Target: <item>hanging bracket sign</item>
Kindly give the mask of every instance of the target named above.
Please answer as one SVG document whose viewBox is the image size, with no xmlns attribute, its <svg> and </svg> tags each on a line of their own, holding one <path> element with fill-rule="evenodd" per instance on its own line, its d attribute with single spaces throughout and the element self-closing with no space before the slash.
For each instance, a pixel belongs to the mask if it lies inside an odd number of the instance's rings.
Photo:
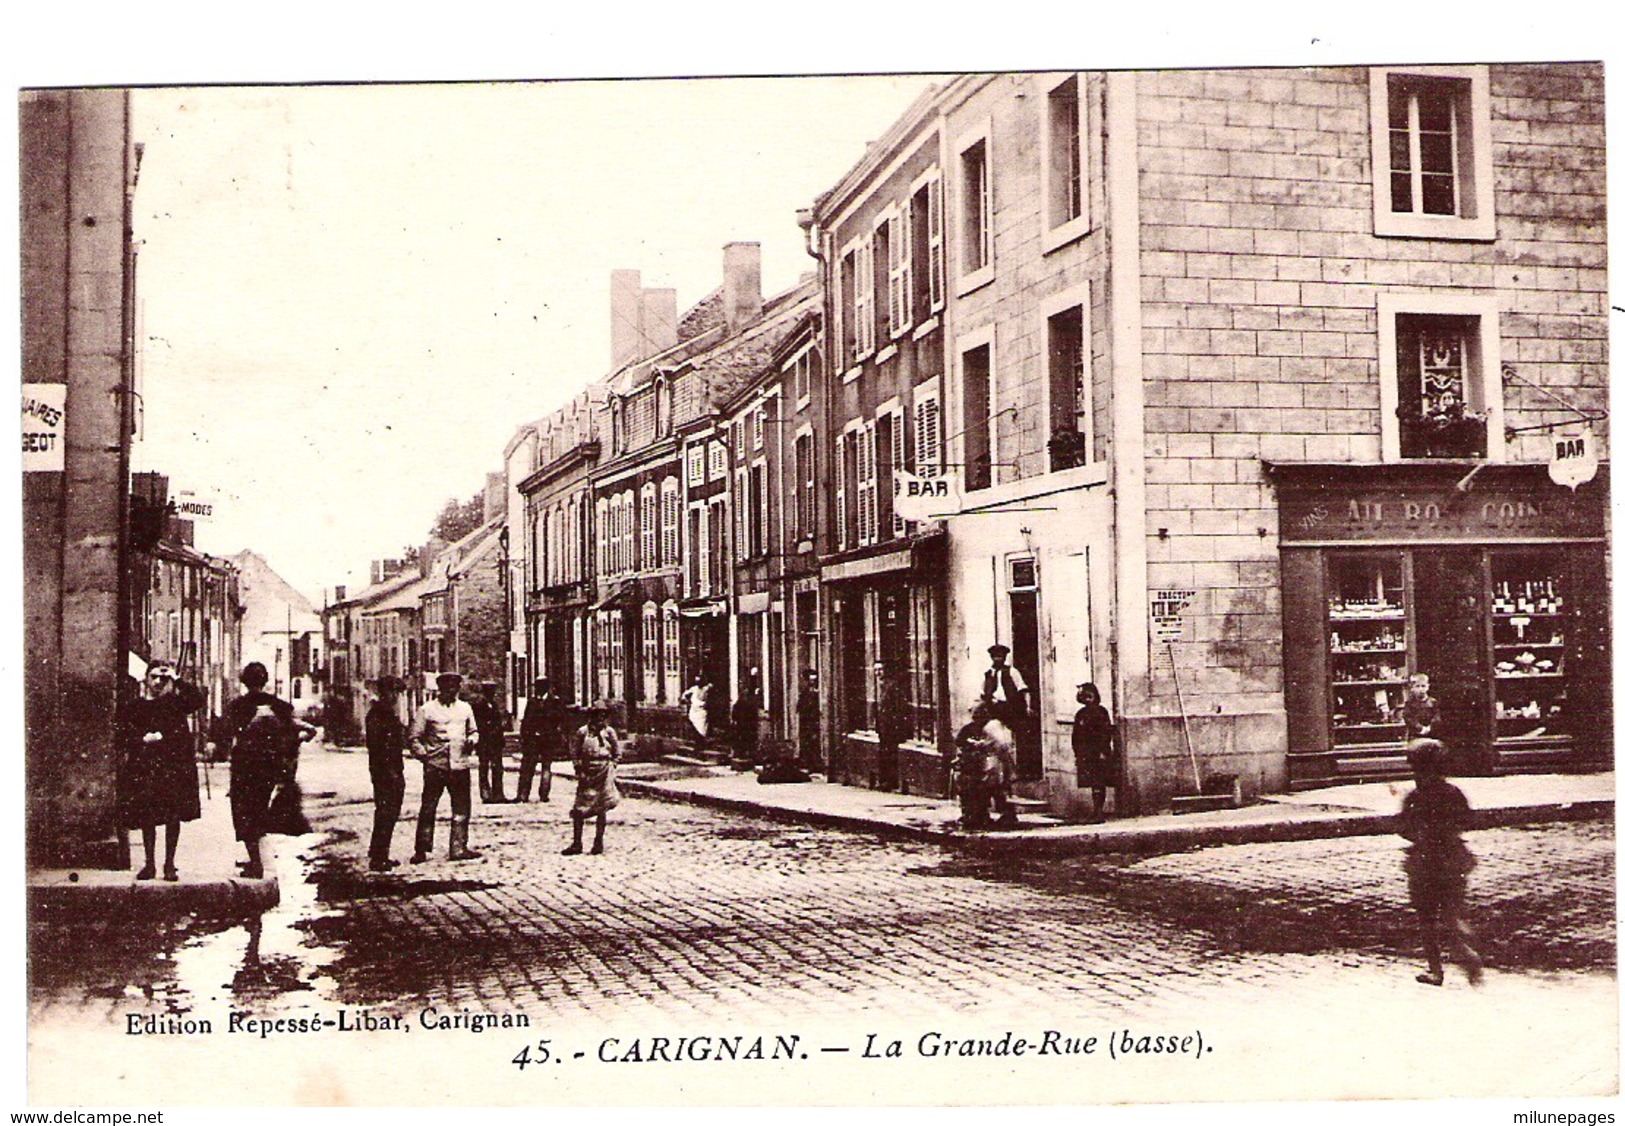
<svg viewBox="0 0 1625 1126">
<path fill-rule="evenodd" d="M 1554 434 L 1552 455 L 1548 465 L 1548 474 L 1553 482 L 1574 489 L 1595 478 L 1599 464 L 1596 440 L 1590 427 L 1582 427 L 1578 433 Z"/>
</svg>

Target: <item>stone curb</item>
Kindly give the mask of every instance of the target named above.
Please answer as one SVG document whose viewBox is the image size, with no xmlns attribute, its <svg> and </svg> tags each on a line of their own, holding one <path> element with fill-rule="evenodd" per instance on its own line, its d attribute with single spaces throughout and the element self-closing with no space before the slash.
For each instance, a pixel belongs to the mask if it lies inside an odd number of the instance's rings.
<svg viewBox="0 0 1625 1126">
<path fill-rule="evenodd" d="M 88 919 L 147 918 L 189 915 L 211 918 L 249 918 L 274 908 L 280 903 L 280 887 L 275 877 L 263 879 L 228 879 L 169 884 L 158 881 L 123 884 L 95 883 L 31 883 L 27 891 L 30 918 L 61 917 L 74 922 Z"/>
<path fill-rule="evenodd" d="M 1241 823 L 1137 826 L 1129 819 L 1102 827 L 1035 828 L 1027 831 L 968 833 L 959 830 L 893 823 L 857 815 L 788 808 L 730 796 L 701 793 L 643 780 L 621 778 L 616 781 L 623 791 L 658 800 L 706 806 L 778 820 L 936 843 L 965 850 L 973 855 L 1059 857 L 1111 853 L 1155 854 L 1229 844 L 1281 842 L 1395 834 L 1395 817 L 1389 813 L 1309 811 L 1279 818 Z M 1553 822 L 1611 819 L 1615 811 L 1612 799 L 1481 809 L 1473 813 L 1473 829 Z"/>
</svg>

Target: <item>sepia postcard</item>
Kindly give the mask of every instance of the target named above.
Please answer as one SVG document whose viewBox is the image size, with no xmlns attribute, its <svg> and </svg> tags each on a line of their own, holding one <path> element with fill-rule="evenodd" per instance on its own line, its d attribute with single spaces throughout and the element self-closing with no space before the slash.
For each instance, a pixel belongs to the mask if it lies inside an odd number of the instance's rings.
<svg viewBox="0 0 1625 1126">
<path fill-rule="evenodd" d="M 19 92 L 27 1013 L 26 1102 L 34 1107 L 1031 1106 L 1493 1100 L 1531 1122 L 1610 1122 L 1619 1081 L 1610 486 L 1609 292 L 1603 63 L 1394 55 L 1276 62 L 782 76 L 280 84 L 26 84 Z"/>
</svg>

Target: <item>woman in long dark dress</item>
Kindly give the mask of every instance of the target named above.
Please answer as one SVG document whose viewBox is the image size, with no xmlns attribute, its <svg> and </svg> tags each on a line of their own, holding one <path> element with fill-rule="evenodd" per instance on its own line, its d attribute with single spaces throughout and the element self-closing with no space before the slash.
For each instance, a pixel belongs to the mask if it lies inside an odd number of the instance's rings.
<svg viewBox="0 0 1625 1126">
<path fill-rule="evenodd" d="M 145 862 L 135 878 L 146 881 L 155 877 L 156 826 L 165 826 L 164 879 L 173 883 L 179 879 L 175 863 L 181 822 L 196 820 L 200 815 L 195 747 L 187 717 L 206 702 L 201 692 L 190 684 L 179 682 L 175 669 L 166 663 L 150 666 L 145 683 L 145 695 L 131 702 L 120 722 L 121 772 L 117 806 L 121 827 L 140 830 Z"/>
<path fill-rule="evenodd" d="M 575 799 L 571 812 L 573 841 L 564 851 L 565 856 L 582 854 L 584 822 L 589 818 L 595 819 L 595 837 L 590 851 L 592 855 L 603 854 L 607 812 L 620 804 L 620 793 L 615 781 L 615 770 L 621 751 L 619 735 L 609 721 L 607 708 L 598 703 L 588 710 L 586 723 L 577 733 L 573 753 L 576 787 Z"/>
<path fill-rule="evenodd" d="M 1072 736 L 1078 789 L 1090 788 L 1093 804 L 1091 820 L 1103 821 L 1106 790 L 1116 786 L 1115 730 L 1109 714 L 1102 704 L 1099 689 L 1092 683 L 1079 684 L 1076 699 L 1081 706 L 1075 715 Z"/>
</svg>

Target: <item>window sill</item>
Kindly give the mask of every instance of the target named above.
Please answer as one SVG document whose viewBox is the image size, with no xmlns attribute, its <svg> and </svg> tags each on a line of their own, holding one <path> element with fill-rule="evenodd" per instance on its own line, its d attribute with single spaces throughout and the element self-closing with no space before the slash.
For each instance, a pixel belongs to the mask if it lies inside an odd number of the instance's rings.
<svg viewBox="0 0 1625 1126">
<path fill-rule="evenodd" d="M 1092 229 L 1086 214 L 1074 218 L 1044 233 L 1041 239 L 1041 252 L 1047 254 L 1073 244 L 1089 233 Z"/>
<path fill-rule="evenodd" d="M 991 283 L 994 277 L 994 270 L 991 264 L 965 275 L 957 280 L 955 291 L 956 296 L 963 297 Z"/>
<path fill-rule="evenodd" d="M 895 356 L 897 352 L 897 345 L 891 344 L 882 349 L 875 357 L 875 364 L 883 364 Z"/>
<path fill-rule="evenodd" d="M 937 330 L 940 325 L 940 320 L 934 313 L 930 318 L 915 328 L 912 334 L 913 339 L 918 340 Z"/>
<path fill-rule="evenodd" d="M 1494 215 L 1475 218 L 1464 218 L 1453 216 L 1430 216 L 1378 211 L 1374 216 L 1374 234 L 1379 237 L 1458 240 L 1467 241 L 1494 241 L 1496 236 Z"/>
<path fill-rule="evenodd" d="M 857 380 L 862 374 L 864 367 L 860 364 L 847 370 L 841 377 L 842 384 L 849 384 Z"/>
</svg>

